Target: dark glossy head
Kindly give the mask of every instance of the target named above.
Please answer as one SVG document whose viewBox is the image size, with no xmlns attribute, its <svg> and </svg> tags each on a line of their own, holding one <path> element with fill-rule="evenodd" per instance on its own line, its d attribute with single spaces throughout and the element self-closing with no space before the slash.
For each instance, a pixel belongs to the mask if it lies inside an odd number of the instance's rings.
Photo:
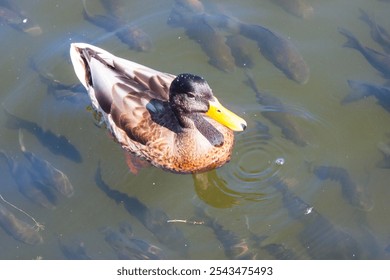
<svg viewBox="0 0 390 280">
<path fill-rule="evenodd" d="M 211 89 L 206 81 L 202 77 L 191 74 L 180 74 L 173 80 L 170 86 L 170 103 L 173 109 L 181 113 L 206 113 L 209 108 L 209 101 L 213 101 L 214 99 Z"/>
<path fill-rule="evenodd" d="M 231 129 L 237 131 L 241 131 L 246 128 L 246 122 L 235 114 L 222 106 L 213 94 L 211 89 L 206 81 L 202 77 L 185 73 L 177 76 L 172 82 L 170 88 L 170 105 L 177 116 L 201 113 L 205 114 Z"/>
</svg>

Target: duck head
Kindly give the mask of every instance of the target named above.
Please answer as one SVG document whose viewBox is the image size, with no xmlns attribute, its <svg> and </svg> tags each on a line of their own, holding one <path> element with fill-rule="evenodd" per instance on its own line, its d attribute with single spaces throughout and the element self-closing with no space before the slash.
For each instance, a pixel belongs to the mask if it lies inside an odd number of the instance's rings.
<svg viewBox="0 0 390 280">
<path fill-rule="evenodd" d="M 179 74 L 172 82 L 170 86 L 170 91 L 169 102 L 172 109 L 182 124 L 183 122 L 183 118 L 196 114 L 204 114 L 234 131 L 243 131 L 247 125 L 245 120 L 223 106 L 213 94 L 211 89 L 206 81 L 200 76 L 184 73 L 186 74 Z"/>
</svg>

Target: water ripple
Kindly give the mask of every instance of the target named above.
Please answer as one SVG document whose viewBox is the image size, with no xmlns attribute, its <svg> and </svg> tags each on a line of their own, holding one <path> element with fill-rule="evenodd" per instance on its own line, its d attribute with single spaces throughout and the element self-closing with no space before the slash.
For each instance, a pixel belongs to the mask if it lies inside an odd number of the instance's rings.
<svg viewBox="0 0 390 280">
<path fill-rule="evenodd" d="M 268 185 L 278 175 L 288 156 L 288 152 L 280 139 L 276 138 L 272 138 L 266 126 L 260 122 L 256 122 L 256 124 L 253 128 L 246 131 L 238 136 L 235 148 L 236 154 L 231 163 L 226 167 L 228 177 L 229 175 L 229 182 L 233 182 L 232 186 L 237 191 L 245 193 L 258 192 L 264 184 Z"/>
</svg>

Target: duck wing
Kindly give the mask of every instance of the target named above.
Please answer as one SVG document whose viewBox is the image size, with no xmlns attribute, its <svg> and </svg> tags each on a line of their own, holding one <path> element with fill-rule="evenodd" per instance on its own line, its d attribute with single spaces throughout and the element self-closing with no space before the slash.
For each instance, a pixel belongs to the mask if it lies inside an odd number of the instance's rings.
<svg viewBox="0 0 390 280">
<path fill-rule="evenodd" d="M 72 43 L 70 53 L 72 62 L 77 76 L 88 92 L 94 108 L 102 114 L 109 128 L 117 139 L 123 145 L 129 145 L 126 136 L 142 144 L 161 136 L 160 130 L 164 127 L 174 131 L 177 121 L 168 104 L 170 85 L 175 76 L 171 74 L 161 72 L 137 63 L 117 57 L 106 51 L 95 46 L 83 43 Z M 127 135 L 122 135 L 124 130 Z"/>
</svg>

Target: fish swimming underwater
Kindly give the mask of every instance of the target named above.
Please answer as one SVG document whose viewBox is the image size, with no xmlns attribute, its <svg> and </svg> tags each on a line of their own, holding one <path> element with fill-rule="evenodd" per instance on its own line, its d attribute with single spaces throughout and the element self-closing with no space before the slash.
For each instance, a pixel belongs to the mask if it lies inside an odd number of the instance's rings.
<svg viewBox="0 0 390 280">
<path fill-rule="evenodd" d="M 102 230 L 105 236 L 105 241 L 110 245 L 117 255 L 119 259 L 138 260 L 158 260 L 166 258 L 164 253 L 162 249 L 143 240 L 135 237 L 130 225 L 126 223 L 122 223 L 119 228 L 119 232 L 111 228 L 107 227 Z"/>
<path fill-rule="evenodd" d="M 231 48 L 227 44 L 225 36 L 220 29 L 215 26 L 208 21 L 207 16 L 204 12 L 203 4 L 199 1 L 188 1 L 176 1 L 173 7 L 168 20 L 168 25 L 175 27 L 183 27 L 187 36 L 192 40 L 199 44 L 204 52 L 209 58 L 209 64 L 224 72 L 232 72 L 235 68 L 235 59 L 232 54 Z"/>
<path fill-rule="evenodd" d="M 58 203 L 56 192 L 60 193 L 66 197 L 70 197 L 74 194 L 74 189 L 67 176 L 61 171 L 56 168 L 46 160 L 40 158 L 32 152 L 27 151 L 23 143 L 21 130 L 19 133 L 19 141 L 21 150 L 28 163 L 18 160 L 14 157 L 9 155 L 4 151 L 0 151 L 0 154 L 7 162 L 10 172 L 18 186 L 20 192 L 30 200 L 46 208 L 54 209 Z"/>
<path fill-rule="evenodd" d="M 32 171 L 30 166 L 24 163 L 9 155 L 1 150 L 0 155 L 6 159 L 10 172 L 17 185 L 19 190 L 26 198 L 35 203 L 49 209 L 54 209 L 58 203 L 58 199 L 52 189 L 45 185 L 41 183 L 35 179 L 37 175 Z"/>
<path fill-rule="evenodd" d="M 246 127 L 246 121 L 221 105 L 213 93 L 206 80 L 199 76 L 187 73 L 176 76 L 158 71 L 142 65 L 117 57 L 98 47 L 82 43 L 73 43 L 70 52 L 75 73 L 87 90 L 91 99 L 94 109 L 100 113 L 107 127 L 122 148 L 148 161 L 154 166 L 176 173 L 193 173 L 206 171 L 217 168 L 228 162 L 231 156 L 234 142 L 234 131 L 243 131 Z"/>
<path fill-rule="evenodd" d="M 223 246 L 226 257 L 230 259 L 242 260 L 249 259 L 256 259 L 256 253 L 252 251 L 248 242 L 245 238 L 240 238 L 234 233 L 226 229 L 214 219 L 206 214 L 203 208 L 196 207 L 196 217 L 202 220 L 204 225 L 210 228 L 214 233 L 216 237 L 220 242 Z"/>
<path fill-rule="evenodd" d="M 152 43 L 150 38 L 148 34 L 140 28 L 130 23 L 125 22 L 123 19 L 113 15 L 91 15 L 87 10 L 85 4 L 85 0 L 83 0 L 84 5 L 83 8 L 83 15 L 86 20 L 110 32 L 114 32 L 117 37 L 124 43 L 128 45 L 130 49 L 138 51 L 149 52 L 152 48 Z"/>
<path fill-rule="evenodd" d="M 88 254 L 86 250 L 85 245 L 82 241 L 76 244 L 74 242 L 71 244 L 65 244 L 63 240 L 59 238 L 58 239 L 58 243 L 61 251 L 66 258 L 70 260 L 90 260 L 92 259 L 90 255 Z"/>
<path fill-rule="evenodd" d="M 310 205 L 292 192 L 287 184 L 281 180 L 274 184 L 275 189 L 279 191 L 282 196 L 283 206 L 287 209 L 290 216 L 303 224 L 304 228 L 299 234 L 299 239 L 309 255 L 313 259 L 359 259 L 363 253 L 359 243 L 350 235 L 332 224 L 328 219 L 323 216 Z"/>
<path fill-rule="evenodd" d="M 339 27 L 338 29 L 341 34 L 345 36 L 348 40 L 343 46 L 358 50 L 375 69 L 382 73 L 385 77 L 390 78 L 390 56 L 379 52 L 371 48 L 363 46 L 360 42 L 352 33 L 347 30 L 343 28 Z"/>
<path fill-rule="evenodd" d="M 19 219 L 0 203 L 0 226 L 10 235 L 17 240 L 30 245 L 35 245 L 43 243 L 43 239 L 41 235 L 35 227 Z"/>
<path fill-rule="evenodd" d="M 97 185 L 106 195 L 117 203 L 123 205 L 127 212 L 139 220 L 157 239 L 161 243 L 184 255 L 187 253 L 187 241 L 181 231 L 173 224 L 167 222 L 169 218 L 166 213 L 161 210 L 155 209 L 151 209 L 135 197 L 131 197 L 125 193 L 113 189 L 104 182 L 101 176 L 101 169 L 99 164 L 96 172 L 95 181 Z"/>
<path fill-rule="evenodd" d="M 4 110 L 7 117 L 6 124 L 7 128 L 14 129 L 24 129 L 31 133 L 38 139 L 40 143 L 48 149 L 54 154 L 63 156 L 73 161 L 78 162 L 82 162 L 82 157 L 80 153 L 77 149 L 65 136 L 56 134 L 50 130 L 44 130 L 41 126 L 34 122 L 27 120 L 23 119 L 12 114 L 5 109 Z"/>
<path fill-rule="evenodd" d="M 174 27 L 183 27 L 190 23 L 193 17 L 201 15 L 205 13 L 205 8 L 202 2 L 198 0 L 176 0 L 173 6 L 167 21 L 167 24 Z"/>
<path fill-rule="evenodd" d="M 314 10 L 312 6 L 312 5 L 309 4 L 307 0 L 269 0 L 272 2 L 280 6 L 286 11 L 296 16 L 304 19 L 309 17 L 313 14 Z"/>
<path fill-rule="evenodd" d="M 370 30 L 371 38 L 379 44 L 380 44 L 383 49 L 386 53 L 390 54 L 390 35 L 383 26 L 379 25 L 376 21 L 367 14 L 363 9 L 359 9 L 360 13 L 360 19 L 367 23 L 370 28 Z"/>
<path fill-rule="evenodd" d="M 261 54 L 271 62 L 289 78 L 300 84 L 305 84 L 308 82 L 310 74 L 310 69 L 301 55 L 293 44 L 291 40 L 287 39 L 283 36 L 271 30 L 260 25 L 241 23 L 239 25 L 240 34 L 258 43 Z"/>
<path fill-rule="evenodd" d="M 248 48 L 248 39 L 247 39 L 243 36 L 238 34 L 234 34 L 226 37 L 226 43 L 229 47 L 234 58 L 236 66 L 243 68 L 251 68 L 255 65 L 254 64 L 253 58 Z"/>
<path fill-rule="evenodd" d="M 303 147 L 307 145 L 306 141 L 300 132 L 297 126 L 288 118 L 288 114 L 285 111 L 283 103 L 276 97 L 269 94 L 258 89 L 253 77 L 250 73 L 246 73 L 247 79 L 246 84 L 255 92 L 257 100 L 261 105 L 275 108 L 278 110 L 268 111 L 262 111 L 261 114 L 267 119 L 280 128 L 282 133 L 285 138 L 291 141 L 297 145 Z"/>
<path fill-rule="evenodd" d="M 303 58 L 291 41 L 283 36 L 260 25 L 246 23 L 221 13 L 206 13 L 201 1 L 176 0 L 167 23 L 173 26 L 180 26 L 186 28 L 186 33 L 200 44 L 210 58 L 210 63 L 217 66 L 221 70 L 228 72 L 232 70 L 233 63 L 237 57 L 241 59 L 245 58 L 248 62 L 243 64 L 249 65 L 251 60 L 247 51 L 241 48 L 241 50 L 237 49 L 237 38 L 234 42 L 229 36 L 227 41 L 220 30 L 233 36 L 243 36 L 257 43 L 261 53 L 265 58 L 271 62 L 289 78 L 301 84 L 307 83 L 310 75 L 310 70 Z M 234 43 L 233 48 L 228 48 L 228 45 Z"/>
<path fill-rule="evenodd" d="M 61 171 L 56 168 L 49 162 L 39 157 L 33 153 L 27 150 L 23 143 L 23 136 L 20 130 L 19 133 L 19 141 L 20 147 L 26 159 L 30 162 L 32 169 L 32 173 L 35 180 L 41 184 L 46 186 L 55 190 L 64 196 L 70 198 L 74 193 L 74 188 L 67 176 Z"/>
<path fill-rule="evenodd" d="M 344 104 L 343 105 L 359 100 L 372 96 L 376 98 L 379 105 L 381 105 L 386 111 L 390 112 L 390 87 L 388 87 L 377 84 L 352 80 L 348 80 L 348 84 L 352 92 L 345 97 L 344 97 L 340 104 Z"/>
<path fill-rule="evenodd" d="M 382 143 L 378 143 L 378 145 L 377 145 L 379 150 L 382 154 L 383 156 L 383 160 L 377 163 L 377 166 L 381 168 L 390 168 L 390 145 L 380 142 Z"/>
<path fill-rule="evenodd" d="M 346 201 L 353 206 L 363 210 L 368 211 L 372 209 L 373 205 L 372 201 L 371 201 L 366 189 L 361 185 L 355 182 L 351 177 L 348 171 L 344 168 L 336 166 L 311 166 L 310 169 L 319 179 L 324 180 L 332 180 L 340 183 L 342 195 L 345 201 Z"/>
<path fill-rule="evenodd" d="M 100 0 L 100 2 L 108 13 L 113 16 L 120 18 L 124 17 L 126 9 L 125 8 L 126 0 Z"/>
<path fill-rule="evenodd" d="M 225 72 L 233 72 L 235 64 L 235 59 L 232 54 L 231 50 L 227 44 L 225 38 L 221 32 L 216 28 L 208 23 L 202 15 L 198 16 L 193 16 L 191 21 L 185 25 L 185 32 L 188 36 L 191 39 L 198 43 L 209 58 L 209 63 L 219 69 Z"/>
</svg>

